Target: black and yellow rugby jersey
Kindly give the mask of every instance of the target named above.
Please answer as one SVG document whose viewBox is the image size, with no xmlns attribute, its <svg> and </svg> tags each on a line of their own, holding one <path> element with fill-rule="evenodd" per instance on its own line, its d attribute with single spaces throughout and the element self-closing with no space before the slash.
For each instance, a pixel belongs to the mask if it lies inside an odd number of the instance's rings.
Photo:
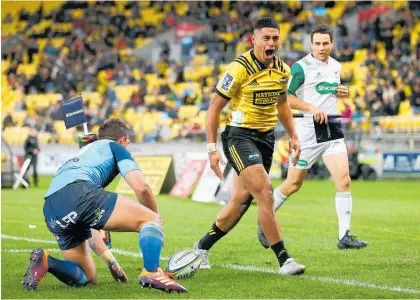
<svg viewBox="0 0 420 300">
<path fill-rule="evenodd" d="M 216 93 L 227 100 L 231 100 L 229 111 L 226 121 L 226 125 L 245 128 L 256 129 L 263 132 L 273 130 L 278 121 L 277 116 L 277 107 L 278 97 L 286 93 L 290 74 L 290 67 L 275 55 L 273 68 L 268 68 L 255 57 L 253 50 L 249 50 L 230 63 L 226 70 L 220 79 L 216 87 Z"/>
</svg>

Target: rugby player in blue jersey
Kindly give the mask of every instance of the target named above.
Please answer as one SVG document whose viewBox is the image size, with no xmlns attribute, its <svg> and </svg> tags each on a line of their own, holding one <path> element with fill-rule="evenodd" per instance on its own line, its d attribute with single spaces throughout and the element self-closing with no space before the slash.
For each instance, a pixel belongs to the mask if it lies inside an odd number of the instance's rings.
<svg viewBox="0 0 420 300">
<path fill-rule="evenodd" d="M 40 281 L 47 273 L 51 273 L 61 281 L 69 286 L 78 287 L 96 283 L 96 267 L 87 241 L 92 237 L 91 228 L 113 231 L 138 232 L 138 243 L 143 255 L 144 267 L 139 277 L 139 282 L 142 287 L 148 287 L 170 292 L 188 292 L 185 288 L 172 280 L 159 267 L 161 250 L 164 239 L 161 219 L 155 199 L 150 188 L 144 180 L 140 169 L 127 149 L 129 142 L 129 129 L 123 122 L 117 119 L 111 119 L 101 126 L 98 133 L 98 140 L 82 148 L 76 156 L 70 159 L 60 167 L 53 179 L 45 198 L 43 211 L 48 229 L 52 232 L 63 254 L 65 260 L 54 258 L 41 248 L 36 249 L 31 252 L 29 264 L 23 278 L 23 287 L 29 291 L 35 291 Z M 103 190 L 119 173 L 123 176 L 136 195 L 138 202 L 134 201 L 128 197 Z"/>
</svg>

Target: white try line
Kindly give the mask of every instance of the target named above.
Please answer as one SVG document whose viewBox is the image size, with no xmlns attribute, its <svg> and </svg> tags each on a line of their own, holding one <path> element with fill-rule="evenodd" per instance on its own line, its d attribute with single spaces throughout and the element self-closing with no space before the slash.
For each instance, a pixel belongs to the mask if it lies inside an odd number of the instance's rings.
<svg viewBox="0 0 420 300">
<path fill-rule="evenodd" d="M 409 293 L 420 294 L 420 290 L 395 286 L 379 285 L 366 282 L 343 279 L 337 279 L 329 277 L 302 275 L 300 278 L 308 279 L 314 281 L 319 281 L 324 282 L 341 284 L 374 289 Z M 247 266 L 232 264 L 217 264 L 212 264 L 218 267 L 236 270 L 252 272 L 258 272 L 270 274 L 279 274 L 277 270 L 261 268 L 254 266 Z M 37 243 L 52 244 L 56 244 L 56 241 L 44 240 L 21 237 L 5 235 L 1 235 L 2 239 L 18 240 Z M 141 253 L 112 248 L 112 253 L 133 257 L 142 257 Z M 34 249 L 2 249 L 2 252 L 13 253 L 28 253 Z M 55 248 L 53 249 L 45 249 L 50 252 L 59 252 L 59 249 Z M 169 260 L 165 257 L 161 257 L 161 260 Z"/>
</svg>

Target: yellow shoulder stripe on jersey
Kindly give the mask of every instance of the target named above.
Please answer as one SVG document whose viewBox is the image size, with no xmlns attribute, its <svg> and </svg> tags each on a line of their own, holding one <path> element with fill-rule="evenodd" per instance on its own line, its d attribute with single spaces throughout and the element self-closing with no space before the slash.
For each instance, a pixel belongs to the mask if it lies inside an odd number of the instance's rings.
<svg viewBox="0 0 420 300">
<path fill-rule="evenodd" d="M 235 59 L 234 62 L 236 62 L 242 65 L 246 70 L 248 75 L 251 75 L 250 71 L 247 67 L 243 62 L 238 60 L 239 59 Z"/>
<path fill-rule="evenodd" d="M 238 59 L 243 61 L 249 68 L 252 72 L 252 73 L 256 73 L 256 71 L 252 64 L 251 63 L 246 57 L 247 56 L 241 55 L 242 56 L 238 57 Z"/>
<path fill-rule="evenodd" d="M 274 56 L 274 68 L 279 70 L 284 73 L 285 72 L 284 65 L 283 61 L 278 57 L 276 56 Z"/>
<path fill-rule="evenodd" d="M 233 61 L 240 63 L 246 70 L 249 76 L 256 73 L 254 69 L 250 63 L 242 56 L 241 56 L 236 59 Z"/>
<path fill-rule="evenodd" d="M 284 65 L 283 61 L 279 59 L 279 67 L 282 73 L 283 72 L 284 73 L 285 72 Z"/>
<path fill-rule="evenodd" d="M 279 66 L 278 68 L 279 64 L 279 60 L 275 55 L 273 58 L 273 68 L 275 69 L 279 69 Z"/>
</svg>

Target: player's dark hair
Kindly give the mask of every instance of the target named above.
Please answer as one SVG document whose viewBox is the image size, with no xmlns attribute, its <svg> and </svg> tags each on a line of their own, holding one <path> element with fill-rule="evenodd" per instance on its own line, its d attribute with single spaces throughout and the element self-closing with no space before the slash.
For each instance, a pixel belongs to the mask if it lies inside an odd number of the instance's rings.
<svg viewBox="0 0 420 300">
<path fill-rule="evenodd" d="M 265 28 L 271 28 L 280 29 L 279 27 L 279 23 L 273 19 L 269 17 L 265 17 L 257 20 L 254 25 L 254 30 Z"/>
<path fill-rule="evenodd" d="M 112 118 L 104 123 L 104 124 L 100 126 L 98 133 L 98 138 L 99 140 L 104 139 L 108 139 L 116 141 L 122 137 L 126 137 L 130 134 L 130 130 L 126 124 L 122 121 L 121 120 L 116 118 Z"/>
<path fill-rule="evenodd" d="M 333 39 L 333 33 L 330 27 L 324 24 L 319 24 L 321 25 L 318 25 L 312 30 L 311 35 L 311 41 L 312 43 L 314 34 L 318 33 L 323 34 L 328 34 L 330 36 L 330 40 L 332 43 Z"/>
</svg>

